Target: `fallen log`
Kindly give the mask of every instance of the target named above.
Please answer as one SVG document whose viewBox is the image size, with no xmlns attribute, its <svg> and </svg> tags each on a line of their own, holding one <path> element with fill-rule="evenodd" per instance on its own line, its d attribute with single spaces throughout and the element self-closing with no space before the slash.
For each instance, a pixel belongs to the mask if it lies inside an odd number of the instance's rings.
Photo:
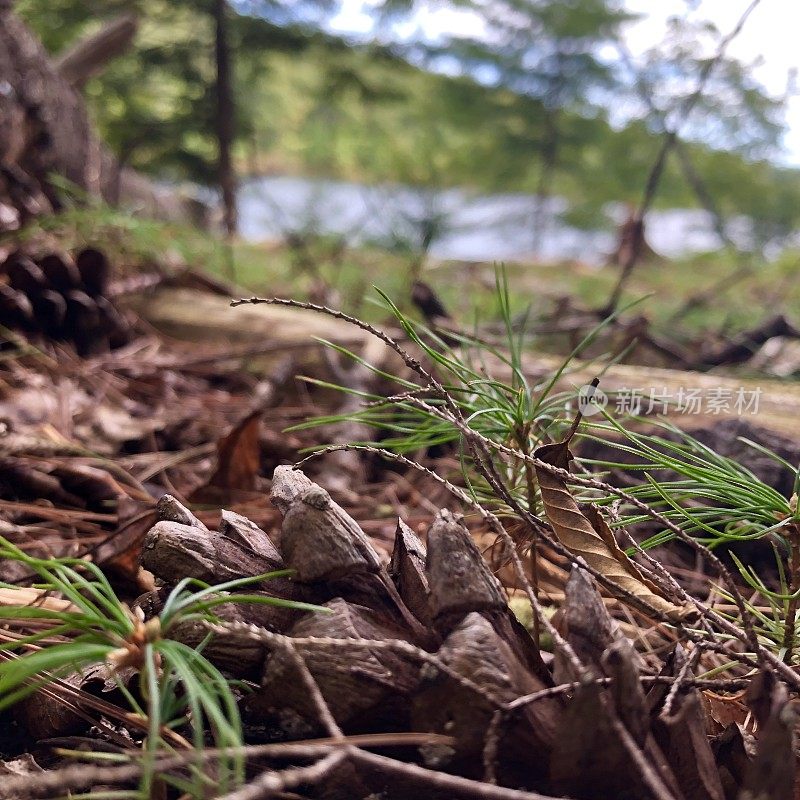
<svg viewBox="0 0 800 800">
<path fill-rule="evenodd" d="M 128 298 L 129 305 L 157 329 L 170 336 L 190 341 L 224 341 L 229 344 L 253 344 L 268 341 L 282 344 L 289 348 L 319 348 L 315 338 L 326 339 L 335 343 L 358 349 L 366 345 L 369 335 L 346 323 L 312 312 L 267 305 L 251 305 L 232 309 L 228 298 L 206 292 L 189 289 L 163 287 L 154 292 Z M 267 361 L 256 361 L 255 365 L 267 369 L 274 363 L 275 355 Z"/>
<path fill-rule="evenodd" d="M 149 295 L 129 298 L 129 305 L 147 321 L 166 334 L 189 341 L 222 341 L 255 346 L 273 342 L 284 347 L 313 352 L 316 346 L 315 337 L 325 339 L 362 353 L 373 337 L 352 325 L 311 311 L 267 305 L 241 305 L 234 309 L 221 297 L 185 289 L 172 289 L 164 287 Z M 647 414 L 650 390 L 676 398 L 680 392 L 697 391 L 705 398 L 711 392 L 730 398 L 729 406 L 690 414 L 676 411 L 674 402 L 667 412 L 681 427 L 691 430 L 717 420 L 743 418 L 734 411 L 734 402 L 738 392 L 743 392 L 745 398 L 757 397 L 757 423 L 771 430 L 795 436 L 794 418 L 800 414 L 800 386 L 781 380 L 714 375 L 701 372 L 649 367 L 644 365 L 612 364 L 604 369 L 601 387 L 605 393 L 639 391 Z M 540 353 L 524 357 L 523 370 L 526 378 L 535 383 L 543 380 L 563 367 L 563 357 Z M 599 371 L 599 366 L 574 359 L 557 388 L 565 390 L 590 383 Z M 489 355 L 485 355 L 487 372 L 500 380 L 511 378 L 506 365 Z M 275 365 L 275 356 L 266 355 L 249 361 L 251 369 L 268 373 Z M 401 363 L 386 350 L 387 355 L 378 357 L 378 362 L 394 365 Z M 387 329 L 387 333 L 402 339 L 400 332 Z M 319 364 L 319 357 L 311 363 Z"/>
</svg>

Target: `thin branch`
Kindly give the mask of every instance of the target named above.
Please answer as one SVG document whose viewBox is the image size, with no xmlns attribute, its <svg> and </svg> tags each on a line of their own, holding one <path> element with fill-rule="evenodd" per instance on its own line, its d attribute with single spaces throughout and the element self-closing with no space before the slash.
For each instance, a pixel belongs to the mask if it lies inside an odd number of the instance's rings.
<svg viewBox="0 0 800 800">
<path fill-rule="evenodd" d="M 642 198 L 635 214 L 635 221 L 642 222 L 654 199 L 669 154 L 677 142 L 680 131 L 702 95 L 708 80 L 730 44 L 740 33 L 749 17 L 762 0 L 752 0 L 733 29 L 720 43 L 714 56 L 705 63 L 700 73 L 696 87 L 692 94 L 681 103 L 677 127 L 665 130 L 661 146 L 648 176 Z M 619 278 L 604 309 L 604 314 L 608 314 L 617 308 L 625 286 L 638 261 L 641 241 L 637 241 L 630 249 L 628 256 L 622 266 Z"/>
<path fill-rule="evenodd" d="M 183 768 L 188 764 L 228 757 L 296 758 L 301 759 L 320 758 L 330 753 L 331 749 L 341 750 L 347 748 L 412 746 L 417 747 L 428 744 L 450 745 L 453 739 L 437 734 L 398 733 L 394 734 L 369 734 L 350 736 L 343 739 L 322 738 L 290 743 L 275 743 L 224 748 L 206 748 L 201 751 L 190 750 L 179 754 L 157 758 L 154 763 L 155 770 L 163 774 Z M 0 786 L 0 799 L 5 800 L 23 800 L 28 797 L 52 797 L 54 793 L 100 784 L 118 784 L 138 779 L 142 773 L 141 752 L 126 754 L 131 761 L 120 765 L 110 766 L 80 763 L 63 768 L 19 776 L 5 776 Z M 89 760 L 91 755 L 84 752 L 67 753 L 72 756 Z"/>
<path fill-rule="evenodd" d="M 446 792 L 449 797 L 465 797 L 477 800 L 557 800 L 557 798 L 532 792 L 500 787 L 424 768 L 414 764 L 398 761 L 359 749 L 353 749 L 350 753 L 352 760 L 363 764 L 386 774 L 413 781 L 422 785 L 428 790 L 434 789 Z"/>
<path fill-rule="evenodd" d="M 292 767 L 281 770 L 267 770 L 239 789 L 221 796 L 218 800 L 261 800 L 266 797 L 271 797 L 278 793 L 283 792 L 303 784 L 318 784 L 326 778 L 347 759 L 349 754 L 346 750 L 337 750 L 326 755 L 311 765 L 302 767 Z"/>
</svg>

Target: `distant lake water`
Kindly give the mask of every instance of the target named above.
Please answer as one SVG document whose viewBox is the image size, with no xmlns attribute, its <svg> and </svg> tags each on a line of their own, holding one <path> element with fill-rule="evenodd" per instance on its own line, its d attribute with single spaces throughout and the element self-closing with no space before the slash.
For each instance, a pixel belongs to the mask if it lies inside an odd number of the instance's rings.
<svg viewBox="0 0 800 800">
<path fill-rule="evenodd" d="M 600 265 L 615 246 L 614 230 L 583 230 L 566 224 L 561 217 L 568 205 L 558 197 L 551 200 L 543 211 L 537 212 L 534 196 L 519 194 L 477 195 L 461 189 L 429 190 L 396 185 L 366 186 L 348 182 L 280 176 L 252 178 L 242 183 L 239 196 L 240 234 L 253 241 L 283 237 L 295 231 L 342 235 L 353 245 L 369 243 L 398 248 L 418 248 L 424 237 L 435 231 L 429 253 L 433 258 L 472 261 L 503 261 L 573 259 Z M 717 249 L 721 245 L 706 211 L 678 209 L 652 212 L 647 219 L 647 240 L 657 252 L 670 257 Z M 747 242 L 746 225 L 740 220 L 729 233 L 744 246 Z M 609 215 L 618 221 L 625 215 L 623 208 L 611 208 Z M 537 214 L 539 218 L 541 235 L 535 236 Z"/>
</svg>

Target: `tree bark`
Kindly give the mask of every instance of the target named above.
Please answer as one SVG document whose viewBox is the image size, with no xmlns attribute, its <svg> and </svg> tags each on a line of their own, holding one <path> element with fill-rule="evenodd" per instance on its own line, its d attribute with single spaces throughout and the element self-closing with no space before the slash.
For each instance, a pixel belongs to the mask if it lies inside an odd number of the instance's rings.
<svg viewBox="0 0 800 800">
<path fill-rule="evenodd" d="M 8 4 L 0 0 L 0 212 L 10 191 L 5 186 L 10 181 L 25 188 L 26 198 L 11 201 L 17 208 L 24 206 L 23 220 L 36 214 L 30 201 L 43 192 L 54 206 L 58 206 L 58 193 L 50 184 L 49 175 L 57 174 L 89 195 L 113 204 L 117 200 L 144 208 L 151 216 L 185 222 L 198 222 L 198 215 L 194 206 L 172 189 L 157 186 L 144 176 L 129 169 L 119 170 L 118 161 L 97 137 L 81 96 L 60 72 L 38 39 L 9 9 Z"/>
</svg>

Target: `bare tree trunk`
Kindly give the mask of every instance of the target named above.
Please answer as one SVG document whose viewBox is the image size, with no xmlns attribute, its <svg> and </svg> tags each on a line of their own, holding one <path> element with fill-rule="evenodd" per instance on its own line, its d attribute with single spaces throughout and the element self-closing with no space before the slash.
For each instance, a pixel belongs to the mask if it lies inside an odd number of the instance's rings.
<svg viewBox="0 0 800 800">
<path fill-rule="evenodd" d="M 547 204 L 550 198 L 559 155 L 560 141 L 559 119 L 562 102 L 563 81 L 563 54 L 558 50 L 556 56 L 557 76 L 543 97 L 544 125 L 544 138 L 541 155 L 542 165 L 537 189 L 536 206 L 533 229 L 533 247 L 535 255 L 539 255 L 544 239 L 547 223 Z"/>
<path fill-rule="evenodd" d="M 552 186 L 558 159 L 559 141 L 559 134 L 557 116 L 559 112 L 554 111 L 545 114 L 545 138 L 542 149 L 542 166 L 536 192 L 536 205 L 533 224 L 533 251 L 538 255 L 542 246 L 547 227 L 548 215 L 547 205 L 552 193 Z"/>
<path fill-rule="evenodd" d="M 218 159 L 218 177 L 223 203 L 223 221 L 226 234 L 230 237 L 235 234 L 237 225 L 236 196 L 235 178 L 231 156 L 231 149 L 234 133 L 234 105 L 229 46 L 227 36 L 227 0 L 214 0 L 215 40 L 217 115 Z"/>
<path fill-rule="evenodd" d="M 677 139 L 677 134 L 673 131 L 664 137 L 655 162 L 648 177 L 641 206 L 635 211 L 634 220 L 638 229 L 632 245 L 627 251 L 625 261 L 621 263 L 621 271 L 618 280 L 613 289 L 608 303 L 602 310 L 602 315 L 607 316 L 615 311 L 619 303 L 628 280 L 634 269 L 641 253 L 641 246 L 643 242 L 644 220 L 646 212 L 650 206 L 658 188 L 669 154 Z"/>
<path fill-rule="evenodd" d="M 655 196 L 669 154 L 679 141 L 680 130 L 685 120 L 691 113 L 702 95 L 709 77 L 724 54 L 728 46 L 740 33 L 749 16 L 759 4 L 761 0 L 751 0 L 733 30 L 721 40 L 714 56 L 706 61 L 702 69 L 694 92 L 679 105 L 680 119 L 674 128 L 664 130 L 661 146 L 647 180 L 643 197 L 636 214 L 638 220 L 643 221 Z M 600 310 L 605 316 L 616 310 L 627 282 L 636 265 L 639 254 L 637 248 L 632 248 L 630 257 L 622 266 L 620 276 L 611 294 L 608 304 Z"/>
</svg>

